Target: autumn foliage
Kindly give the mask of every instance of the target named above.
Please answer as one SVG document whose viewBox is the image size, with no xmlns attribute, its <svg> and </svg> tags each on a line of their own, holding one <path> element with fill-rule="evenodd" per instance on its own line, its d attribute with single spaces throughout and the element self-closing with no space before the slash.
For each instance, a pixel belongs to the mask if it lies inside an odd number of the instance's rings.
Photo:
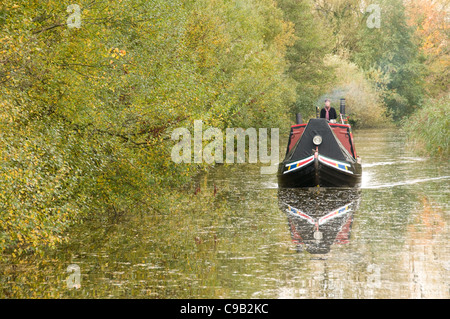
<svg viewBox="0 0 450 319">
<path fill-rule="evenodd" d="M 80 0 L 75 2 L 27 0 L 3 0 L 0 5 L 0 248 L 4 255 L 39 251 L 67 240 L 66 229 L 93 216 L 111 216 L 138 209 L 142 211 L 163 211 L 172 193 L 179 191 L 203 165 L 174 165 L 170 158 L 171 132 L 178 127 L 192 128 L 194 120 L 203 120 L 205 130 L 209 127 L 278 127 L 287 132 L 296 111 L 308 119 L 325 96 L 342 89 L 354 114 L 354 124 L 364 127 L 384 125 L 392 117 L 400 119 L 421 108 L 424 94 L 438 95 L 447 89 L 448 67 L 447 28 L 443 11 L 444 1 L 420 1 L 380 0 L 380 4 L 388 6 L 381 29 L 368 29 L 365 22 L 368 17 L 360 1 L 282 0 L 127 0 L 112 1 Z"/>
<path fill-rule="evenodd" d="M 265 127 L 287 125 L 287 107 L 295 98 L 294 82 L 284 75 L 286 64 L 283 53 L 293 40 L 293 26 L 283 19 L 283 12 L 270 0 L 240 1 L 79 1 L 81 27 L 69 27 L 72 12 L 67 11 L 68 3 L 57 1 L 6 1 L 0 6 L 0 24 L 2 31 L 0 38 L 0 139 L 0 250 L 16 254 L 56 245 L 65 239 L 65 230 L 72 224 L 96 214 L 116 214 L 139 207 L 157 210 L 164 201 L 162 192 L 169 192 L 188 181 L 197 168 L 173 164 L 170 159 L 170 131 L 176 127 L 191 127 L 194 120 L 199 119 L 215 127 L 236 126 Z"/>
</svg>

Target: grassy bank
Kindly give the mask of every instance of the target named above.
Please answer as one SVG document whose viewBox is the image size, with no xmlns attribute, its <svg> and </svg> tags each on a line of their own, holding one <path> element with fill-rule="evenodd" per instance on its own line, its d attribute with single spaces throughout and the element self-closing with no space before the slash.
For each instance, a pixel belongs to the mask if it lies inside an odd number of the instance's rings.
<svg viewBox="0 0 450 319">
<path fill-rule="evenodd" d="M 450 94 L 437 99 L 430 99 L 425 103 L 424 107 L 415 112 L 411 117 L 402 123 L 404 129 L 408 135 L 409 144 L 416 149 L 418 153 L 425 155 L 440 157 L 446 157 L 450 156 L 450 120 L 448 116 L 450 112 Z"/>
</svg>

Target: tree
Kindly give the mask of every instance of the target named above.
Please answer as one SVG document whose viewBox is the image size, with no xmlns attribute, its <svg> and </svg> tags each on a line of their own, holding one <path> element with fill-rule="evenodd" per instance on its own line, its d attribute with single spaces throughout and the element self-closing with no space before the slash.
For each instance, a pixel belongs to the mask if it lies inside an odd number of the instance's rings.
<svg viewBox="0 0 450 319">
<path fill-rule="evenodd" d="M 359 36 L 358 32 L 363 22 L 362 18 L 365 9 L 360 6 L 364 3 L 359 0 L 313 0 L 316 15 L 320 17 L 324 26 L 329 30 L 332 53 L 348 58 L 349 53 L 356 49 L 359 41 Z"/>
<path fill-rule="evenodd" d="M 351 55 L 351 59 L 367 72 L 368 76 L 377 75 L 371 78 L 377 82 L 378 86 L 383 92 L 385 102 L 388 108 L 392 113 L 395 121 L 411 114 L 415 109 L 421 105 L 423 96 L 423 68 L 422 64 L 423 59 L 419 53 L 417 44 L 415 43 L 413 30 L 407 23 L 404 6 L 401 0 L 395 0 L 391 1 L 383 0 L 380 4 L 382 14 L 380 28 L 370 28 L 363 26 L 359 30 L 359 40 L 358 47 Z M 378 82 L 379 78 L 384 81 Z"/>
<path fill-rule="evenodd" d="M 287 124 L 288 106 L 295 101 L 295 84 L 285 73 L 287 66 L 285 55 L 293 37 L 291 25 L 283 20 L 283 12 L 270 0 L 229 1 L 225 0 L 209 1 L 153 0 L 107 1 L 83 0 L 75 7 L 56 1 L 20 1 L 4 0 L 0 6 L 1 45 L 0 66 L 0 233 L 0 249 L 16 253 L 55 245 L 65 239 L 65 232 L 71 225 L 91 216 L 117 215 L 134 209 L 155 210 L 167 209 L 166 193 L 189 182 L 191 176 L 207 164 L 197 166 L 175 165 L 171 160 L 171 131 L 178 127 L 192 128 L 194 120 L 203 120 L 207 126 L 275 127 Z"/>
<path fill-rule="evenodd" d="M 449 45 L 448 47 L 449 27 L 446 18 L 448 16 L 449 4 L 449 0 L 418 0 L 416 1 L 404 0 L 408 19 L 408 24 L 415 30 L 415 34 L 419 42 L 419 46 L 422 53 L 425 57 L 424 63 L 426 67 L 426 89 L 429 96 L 436 96 L 445 95 L 448 90 L 448 81 L 450 68 Z"/>
<path fill-rule="evenodd" d="M 312 7 L 309 0 L 282 0 L 277 3 L 284 13 L 285 19 L 289 21 L 294 25 L 295 33 L 295 43 L 288 49 L 286 57 L 289 63 L 288 75 L 296 81 L 298 98 L 291 108 L 293 113 L 301 112 L 305 117 L 315 114 L 314 106 L 318 96 L 322 94 L 332 86 L 334 77 L 334 72 L 332 68 L 324 64 L 324 57 L 331 52 L 333 48 L 330 35 L 320 19 L 314 16 Z"/>
</svg>

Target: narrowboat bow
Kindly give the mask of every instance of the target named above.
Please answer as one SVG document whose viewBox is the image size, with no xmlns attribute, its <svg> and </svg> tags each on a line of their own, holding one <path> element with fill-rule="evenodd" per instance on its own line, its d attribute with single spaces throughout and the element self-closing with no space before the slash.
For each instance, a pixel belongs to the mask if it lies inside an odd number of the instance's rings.
<svg viewBox="0 0 450 319">
<path fill-rule="evenodd" d="M 360 186 L 362 172 L 360 159 L 357 155 L 355 149 L 350 125 L 342 123 L 331 123 L 325 119 L 317 118 L 311 120 L 306 124 L 298 124 L 292 126 L 285 158 L 283 162 L 279 164 L 278 175 L 278 183 L 280 187 L 288 188 L 321 186 L 322 187 L 356 187 Z"/>
</svg>

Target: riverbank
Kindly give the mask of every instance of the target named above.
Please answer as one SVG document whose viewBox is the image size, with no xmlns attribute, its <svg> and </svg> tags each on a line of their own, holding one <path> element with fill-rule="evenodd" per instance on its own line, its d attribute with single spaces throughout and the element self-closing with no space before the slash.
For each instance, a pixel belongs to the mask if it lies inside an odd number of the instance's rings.
<svg viewBox="0 0 450 319">
<path fill-rule="evenodd" d="M 415 149 L 420 154 L 435 157 L 447 158 L 450 157 L 450 120 L 448 115 L 450 112 L 450 93 L 438 99 L 429 99 L 422 108 L 418 110 L 409 118 L 402 123 L 402 126 L 408 136 L 409 145 Z"/>
</svg>

